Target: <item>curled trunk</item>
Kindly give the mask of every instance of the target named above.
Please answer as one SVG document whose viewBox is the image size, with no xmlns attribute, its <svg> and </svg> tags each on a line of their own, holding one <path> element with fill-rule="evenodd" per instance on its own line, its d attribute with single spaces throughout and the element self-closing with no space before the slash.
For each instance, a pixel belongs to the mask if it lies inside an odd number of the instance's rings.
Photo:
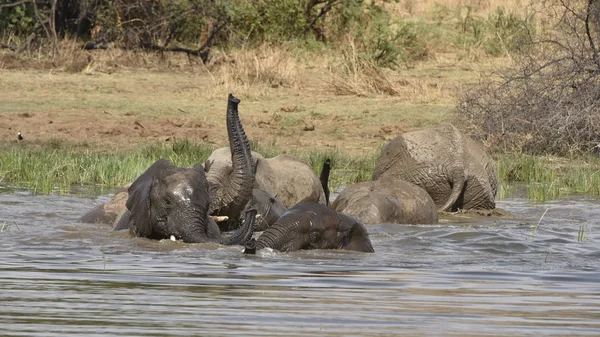
<svg viewBox="0 0 600 337">
<path fill-rule="evenodd" d="M 244 222 L 242 226 L 227 237 L 221 238 L 220 243 L 224 245 L 243 245 L 250 241 L 254 232 L 255 226 L 255 222 L 257 213 L 257 209 L 252 209 L 246 212 Z"/>
</svg>

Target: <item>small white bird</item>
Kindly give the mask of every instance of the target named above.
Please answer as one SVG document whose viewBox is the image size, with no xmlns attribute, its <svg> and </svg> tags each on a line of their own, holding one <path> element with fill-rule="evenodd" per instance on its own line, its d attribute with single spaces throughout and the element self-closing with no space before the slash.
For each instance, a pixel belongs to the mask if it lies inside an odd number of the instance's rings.
<svg viewBox="0 0 600 337">
<path fill-rule="evenodd" d="M 24 136 L 23 135 L 21 132 L 18 132 L 17 136 L 19 141 L 20 141 L 24 140 Z"/>
</svg>

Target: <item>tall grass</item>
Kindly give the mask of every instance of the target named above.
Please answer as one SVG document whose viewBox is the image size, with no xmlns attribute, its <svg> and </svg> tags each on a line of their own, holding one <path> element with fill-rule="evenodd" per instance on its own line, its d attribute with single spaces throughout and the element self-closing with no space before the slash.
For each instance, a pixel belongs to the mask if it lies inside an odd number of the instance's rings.
<svg viewBox="0 0 600 337">
<path fill-rule="evenodd" d="M 197 163 L 203 163 L 213 150 L 213 146 L 191 142 L 188 138 L 168 144 L 153 144 L 140 149 L 126 151 L 106 152 L 95 151 L 82 144 L 70 144 L 57 141 L 49 142 L 40 146 L 11 143 L 0 144 L 0 185 L 10 185 L 31 190 L 36 193 L 69 193 L 73 186 L 94 186 L 110 188 L 124 185 L 132 181 L 143 172 L 155 161 L 161 158 L 167 159 L 179 166 L 191 166 Z M 330 181 L 332 188 L 369 179 L 375 163 L 375 156 L 364 157 L 348 156 L 338 151 L 307 150 L 289 153 L 313 168 L 316 174 L 320 173 L 322 165 L 326 158 L 332 158 L 333 167 Z M 252 149 L 268 158 L 285 152 L 269 144 L 259 144 L 252 141 Z"/>
<path fill-rule="evenodd" d="M 205 145 L 192 143 L 187 140 L 182 140 L 169 145 L 152 145 L 138 150 L 118 153 L 99 153 L 82 146 L 52 142 L 37 147 L 18 144 L 1 144 L 0 149 L 0 184 L 8 184 L 29 189 L 37 193 L 68 193 L 73 185 L 94 185 L 102 187 L 122 186 L 132 181 L 155 161 L 160 158 L 165 158 L 180 166 L 190 166 L 198 162 L 203 162 L 212 151 L 212 147 Z"/>
<path fill-rule="evenodd" d="M 570 159 L 547 156 L 540 156 L 504 154 L 497 159 L 498 174 L 501 182 L 521 182 L 528 185 L 528 195 L 530 199 L 543 201 L 571 194 L 600 195 L 600 158 L 594 156 L 580 157 Z"/>
</svg>

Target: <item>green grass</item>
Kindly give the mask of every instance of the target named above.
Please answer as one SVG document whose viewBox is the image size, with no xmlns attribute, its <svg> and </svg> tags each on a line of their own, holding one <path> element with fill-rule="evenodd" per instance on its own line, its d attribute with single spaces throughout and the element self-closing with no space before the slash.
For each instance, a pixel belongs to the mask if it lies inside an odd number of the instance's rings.
<svg viewBox="0 0 600 337">
<path fill-rule="evenodd" d="M 600 158 L 593 156 L 586 156 L 574 158 L 561 158 L 546 156 L 504 154 L 497 158 L 498 173 L 501 184 L 505 183 L 520 182 L 528 185 L 528 197 L 533 200 L 544 201 L 566 195 L 581 194 L 596 196 L 600 195 Z"/>
<path fill-rule="evenodd" d="M 8 185 L 31 190 L 36 193 L 71 193 L 73 186 L 97 186 L 102 194 L 103 188 L 111 188 L 124 185 L 132 181 L 155 161 L 160 158 L 165 158 L 180 166 L 191 166 L 199 162 L 203 163 L 213 150 L 211 145 L 196 143 L 187 139 L 183 139 L 170 143 L 153 144 L 133 150 L 123 150 L 115 149 L 111 152 L 94 149 L 85 143 L 75 144 L 55 140 L 41 144 L 0 143 L 0 185 Z M 563 158 L 508 154 L 498 155 L 496 160 L 500 185 L 498 198 L 510 196 L 514 189 L 510 183 L 520 182 L 528 185 L 528 197 L 533 200 L 543 201 L 572 194 L 600 195 L 600 158 L 591 156 L 568 159 Z M 275 143 L 263 143 L 251 142 L 251 148 L 269 158 L 281 153 L 289 153 L 310 166 L 316 174 L 320 174 L 323 163 L 328 157 L 332 162 L 332 170 L 330 178 L 330 189 L 335 190 L 341 186 L 369 180 L 379 151 L 374 151 L 369 155 L 349 155 L 338 149 L 310 150 L 299 149 L 287 151 L 277 147 Z"/>
<path fill-rule="evenodd" d="M 110 153 L 93 151 L 85 144 L 69 144 L 58 141 L 50 142 L 40 146 L 21 146 L 21 144 L 0 144 L 0 183 L 13 185 L 31 190 L 37 193 L 69 193 L 73 185 L 93 185 L 103 187 L 122 186 L 132 181 L 155 161 L 160 158 L 165 158 L 180 166 L 190 166 L 198 162 L 203 162 L 212 151 L 212 147 L 195 144 L 187 140 L 183 140 L 167 145 L 151 145 L 135 151 Z"/>
<path fill-rule="evenodd" d="M 158 159 L 165 158 L 179 166 L 191 166 L 199 162 L 203 163 L 213 150 L 213 146 L 191 142 L 188 138 L 168 144 L 153 144 L 136 150 L 107 152 L 95 151 L 86 144 L 72 144 L 54 140 L 40 145 L 31 145 L 12 143 L 0 143 L 0 185 L 9 185 L 30 190 L 36 193 L 71 193 L 73 186 L 97 186 L 100 193 L 106 188 L 122 186 L 132 181 Z M 290 153 L 313 168 L 316 174 L 320 173 L 322 165 L 326 158 L 332 158 L 333 166 L 330 180 L 332 189 L 340 186 L 369 179 L 375 162 L 375 156 L 367 157 L 347 156 L 337 150 L 315 151 L 302 151 L 298 150 Z M 269 157 L 286 152 L 276 148 L 273 144 L 262 144 L 251 142 L 253 150 Z"/>
</svg>

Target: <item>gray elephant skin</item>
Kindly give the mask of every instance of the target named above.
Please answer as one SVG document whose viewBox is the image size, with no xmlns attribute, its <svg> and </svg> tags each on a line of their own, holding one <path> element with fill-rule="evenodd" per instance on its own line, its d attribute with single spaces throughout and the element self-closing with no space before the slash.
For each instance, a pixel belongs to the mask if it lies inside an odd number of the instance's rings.
<svg viewBox="0 0 600 337">
<path fill-rule="evenodd" d="M 278 220 L 288 209 L 276 198 L 270 194 L 260 189 L 253 189 L 252 199 L 250 205 L 256 208 L 258 213 L 260 216 L 257 220 L 255 228 L 256 231 L 264 231 Z"/>
<path fill-rule="evenodd" d="M 374 252 L 366 227 L 357 219 L 333 210 L 322 204 L 311 202 L 305 202 L 297 205 L 285 212 L 272 226 L 265 230 L 251 246 L 246 246 L 246 253 L 252 253 L 259 249 L 269 248 L 283 252 L 287 252 L 306 249 L 343 249 L 364 252 Z"/>
<path fill-rule="evenodd" d="M 172 236 L 187 242 L 198 242 L 215 241 L 225 243 L 238 243 L 247 236 L 248 226 L 254 226 L 253 221 L 246 221 L 241 229 L 235 232 L 230 239 L 221 239 L 218 226 L 210 216 L 221 213 L 234 215 L 234 222 L 238 220 L 251 197 L 254 180 L 251 152 L 247 138 L 239 120 L 238 109 L 239 100 L 230 95 L 229 97 L 226 117 L 229 142 L 232 149 L 232 171 L 225 184 L 207 181 L 202 165 L 198 164 L 192 168 L 180 168 L 163 159 L 158 161 L 132 183 L 126 194 L 118 193 L 113 200 L 104 205 L 97 207 L 79 219 L 84 222 L 115 221 L 119 212 L 123 212 L 114 229 L 129 228 L 133 235 L 154 238 L 168 238 Z M 125 195 L 127 196 L 124 210 L 120 207 Z"/>
<path fill-rule="evenodd" d="M 127 210 L 121 219 L 116 229 L 128 229 L 133 236 L 155 239 L 165 239 L 174 237 L 175 239 L 193 243 L 206 242 L 216 242 L 227 245 L 236 244 L 243 244 L 252 237 L 255 216 L 256 210 L 248 211 L 244 225 L 228 237 L 222 236 L 219 227 L 209 214 L 210 200 L 208 185 L 202 165 L 197 165 L 192 168 L 185 168 L 177 167 L 165 159 L 160 159 L 132 183 L 129 189 L 129 196 L 126 204 Z"/>
<path fill-rule="evenodd" d="M 355 217 L 365 224 L 397 223 L 402 224 L 434 224 L 438 222 L 437 207 L 427 192 L 416 185 L 400 180 L 389 177 L 383 177 L 377 180 L 358 183 L 345 188 L 333 202 L 332 208 L 337 211 Z"/>
<path fill-rule="evenodd" d="M 482 146 L 463 134 L 454 126 L 450 124 L 442 124 L 434 128 L 406 133 L 397 137 L 385 146 L 377 160 L 372 179 L 376 180 L 384 176 L 388 176 L 398 180 L 403 180 L 423 188 L 431 197 L 440 211 L 455 211 L 459 209 L 495 209 L 495 198 L 497 190 L 497 180 L 495 164 L 489 155 L 483 150 Z"/>
<path fill-rule="evenodd" d="M 252 151 L 252 155 L 256 171 L 254 188 L 262 190 L 277 198 L 284 206 L 288 208 L 293 206 L 300 202 L 312 201 L 325 204 L 326 198 L 320 180 L 309 166 L 299 161 L 290 155 L 282 154 L 272 158 L 265 158 L 260 154 Z M 221 148 L 216 150 L 210 155 L 205 164 L 206 176 L 209 181 L 218 181 L 225 185 L 232 171 L 233 167 L 229 148 Z"/>
</svg>

